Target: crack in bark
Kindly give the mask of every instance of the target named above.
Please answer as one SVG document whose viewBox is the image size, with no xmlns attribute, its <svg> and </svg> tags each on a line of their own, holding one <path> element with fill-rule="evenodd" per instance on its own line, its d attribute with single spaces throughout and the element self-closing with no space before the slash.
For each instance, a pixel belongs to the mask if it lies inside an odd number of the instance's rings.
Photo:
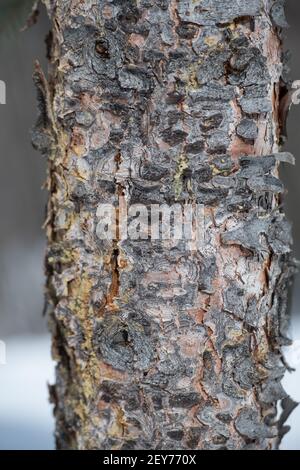
<svg viewBox="0 0 300 470">
<path fill-rule="evenodd" d="M 176 449 L 268 449 L 276 447 L 284 429 L 284 417 L 276 423 L 274 416 L 278 401 L 287 399 L 279 383 L 284 369 L 281 348 L 286 342 L 286 320 L 287 287 L 295 269 L 291 254 L 290 228 L 282 209 L 283 187 L 277 176 L 280 162 L 294 162 L 289 154 L 279 153 L 279 136 L 284 118 L 279 109 L 285 90 L 279 88 L 282 61 L 281 12 L 275 2 L 234 0 L 228 3 L 217 0 L 202 0 L 201 9 L 192 1 L 137 2 L 102 1 L 92 9 L 87 8 L 88 1 L 56 0 L 55 4 L 46 0 L 52 24 L 50 91 L 39 71 L 35 77 L 42 96 L 42 117 L 38 124 L 35 143 L 49 159 L 48 187 L 50 194 L 46 226 L 48 239 L 47 274 L 47 305 L 57 363 L 57 383 L 53 389 L 59 448 Z M 117 207 L 116 240 L 98 240 L 95 225 L 98 204 L 109 203 L 116 207 L 121 197 L 129 204 L 167 204 L 192 202 L 205 205 L 207 244 L 191 255 L 181 243 L 171 247 L 158 241 L 122 239 L 120 207 Z"/>
</svg>

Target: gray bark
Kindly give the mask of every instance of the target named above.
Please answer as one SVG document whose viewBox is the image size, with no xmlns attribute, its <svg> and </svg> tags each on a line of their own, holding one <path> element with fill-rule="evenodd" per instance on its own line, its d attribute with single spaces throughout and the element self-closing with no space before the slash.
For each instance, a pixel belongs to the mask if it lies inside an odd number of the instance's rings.
<svg viewBox="0 0 300 470">
<path fill-rule="evenodd" d="M 288 156 L 280 154 L 280 96 L 283 87 L 281 29 L 284 25 L 282 1 L 254 0 L 126 0 L 45 0 L 52 23 L 49 82 L 37 64 L 35 78 L 40 94 L 41 114 L 35 135 L 35 143 L 49 158 L 48 188 L 50 192 L 47 221 L 48 249 L 46 263 L 47 279 L 47 307 L 53 338 L 53 353 L 57 363 L 57 380 L 50 392 L 55 405 L 57 448 L 102 449 L 275 449 L 284 431 L 284 421 L 293 405 L 282 388 L 280 381 L 286 369 L 280 348 L 287 343 L 287 288 L 294 270 L 291 254 L 291 234 L 281 204 L 284 188 L 278 177 L 278 164 Z M 98 204 L 103 202 L 116 204 L 121 194 L 129 204 L 199 203 L 205 205 L 206 243 L 201 250 L 188 252 L 185 245 L 168 246 L 164 242 L 122 240 L 100 241 L 96 233 Z M 282 399 L 285 410 L 282 420 L 276 418 L 276 406 Z"/>
</svg>

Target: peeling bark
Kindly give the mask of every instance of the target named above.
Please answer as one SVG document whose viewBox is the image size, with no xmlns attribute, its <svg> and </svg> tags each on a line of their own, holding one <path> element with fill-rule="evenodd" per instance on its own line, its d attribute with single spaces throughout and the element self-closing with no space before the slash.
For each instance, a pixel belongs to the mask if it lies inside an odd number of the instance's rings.
<svg viewBox="0 0 300 470">
<path fill-rule="evenodd" d="M 284 419 L 277 419 L 276 405 L 284 399 L 285 417 L 291 408 L 280 382 L 286 369 L 281 350 L 289 341 L 286 336 L 288 286 L 294 271 L 290 230 L 281 206 L 284 189 L 278 175 L 280 161 L 291 161 L 290 155 L 280 153 L 280 130 L 279 114 L 282 61 L 281 29 L 285 24 L 282 1 L 261 0 L 44 0 L 52 23 L 50 55 L 50 74 L 48 82 L 37 64 L 35 74 L 42 112 L 34 135 L 34 144 L 47 156 L 49 163 L 48 189 L 50 194 L 46 224 L 48 243 L 46 263 L 47 279 L 47 307 L 53 339 L 53 354 L 57 362 L 56 385 L 50 388 L 55 407 L 57 447 L 63 449 L 275 449 L 284 431 Z M 206 243 L 200 251 L 187 252 L 185 246 L 142 240 L 100 241 L 96 234 L 98 203 L 117 203 L 119 196 L 124 196 L 128 204 L 196 203 L 205 205 Z"/>
</svg>

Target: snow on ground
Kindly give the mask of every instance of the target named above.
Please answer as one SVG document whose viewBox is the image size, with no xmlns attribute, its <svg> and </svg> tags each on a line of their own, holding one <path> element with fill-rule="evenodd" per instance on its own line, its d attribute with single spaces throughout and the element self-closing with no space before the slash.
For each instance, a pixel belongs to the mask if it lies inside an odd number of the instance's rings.
<svg viewBox="0 0 300 470">
<path fill-rule="evenodd" d="M 294 321 L 291 335 L 294 341 L 293 345 L 285 350 L 285 356 L 288 364 L 296 370 L 294 373 L 286 373 L 283 381 L 283 385 L 286 391 L 294 401 L 300 403 L 300 321 Z M 281 450 L 300 450 L 300 404 L 291 415 L 286 424 L 291 425 L 291 430 L 284 438 L 281 446 Z"/>
<path fill-rule="evenodd" d="M 10 450 L 14 449 L 25 450 L 54 449 L 53 433 L 54 425 L 52 414 L 52 409 L 48 401 L 48 394 L 47 383 L 54 383 L 54 365 L 50 358 L 50 339 L 46 336 L 32 336 L 24 337 L 10 337 L 6 341 L 6 365 L 0 365 L 0 449 Z"/>
<path fill-rule="evenodd" d="M 47 383 L 54 383 L 54 365 L 50 358 L 50 339 L 46 336 L 23 336 L 6 339 L 6 365 L 0 365 L 0 449 L 10 450 L 17 449 L 24 450 L 54 449 L 53 433 L 54 425 L 51 406 L 48 401 Z M 297 372 L 293 374 L 287 374 L 284 380 L 284 386 L 293 399 L 300 402 L 300 347 L 297 347 L 287 352 L 288 359 L 297 367 Z M 284 439 L 281 448 L 287 450 L 300 450 L 300 405 L 289 419 L 288 424 L 292 426 L 292 430 Z M 293 336 L 295 340 L 300 339 L 300 322 L 295 329 Z"/>
</svg>

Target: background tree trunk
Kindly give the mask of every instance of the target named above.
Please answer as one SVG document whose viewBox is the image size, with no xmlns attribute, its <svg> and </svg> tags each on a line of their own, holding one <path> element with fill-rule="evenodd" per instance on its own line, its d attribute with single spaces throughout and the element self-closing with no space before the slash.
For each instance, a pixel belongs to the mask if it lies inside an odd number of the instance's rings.
<svg viewBox="0 0 300 470">
<path fill-rule="evenodd" d="M 294 269 L 290 253 L 290 228 L 281 209 L 283 188 L 278 176 L 279 160 L 292 160 L 288 154 L 279 154 L 280 132 L 280 98 L 283 92 L 280 28 L 285 25 L 281 1 L 255 0 L 155 0 L 44 0 L 53 24 L 48 40 L 51 68 L 48 82 L 37 64 L 35 75 L 40 97 L 41 114 L 35 135 L 35 144 L 49 157 L 48 187 L 50 192 L 47 222 L 48 250 L 46 263 L 47 275 L 47 306 L 53 338 L 53 351 L 57 364 L 57 381 L 51 392 L 57 423 L 57 448 L 102 449 L 271 449 L 276 447 L 284 430 L 283 423 L 293 405 L 279 383 L 285 371 L 281 348 L 287 341 L 287 286 Z M 206 241 L 201 250 L 189 252 L 184 244 L 171 245 L 150 241 L 101 241 L 96 233 L 98 204 L 105 203 L 117 204 L 119 196 L 125 197 L 128 204 L 196 203 L 205 205 Z M 276 417 L 276 405 L 282 398 L 285 412 L 279 422 Z"/>
</svg>

